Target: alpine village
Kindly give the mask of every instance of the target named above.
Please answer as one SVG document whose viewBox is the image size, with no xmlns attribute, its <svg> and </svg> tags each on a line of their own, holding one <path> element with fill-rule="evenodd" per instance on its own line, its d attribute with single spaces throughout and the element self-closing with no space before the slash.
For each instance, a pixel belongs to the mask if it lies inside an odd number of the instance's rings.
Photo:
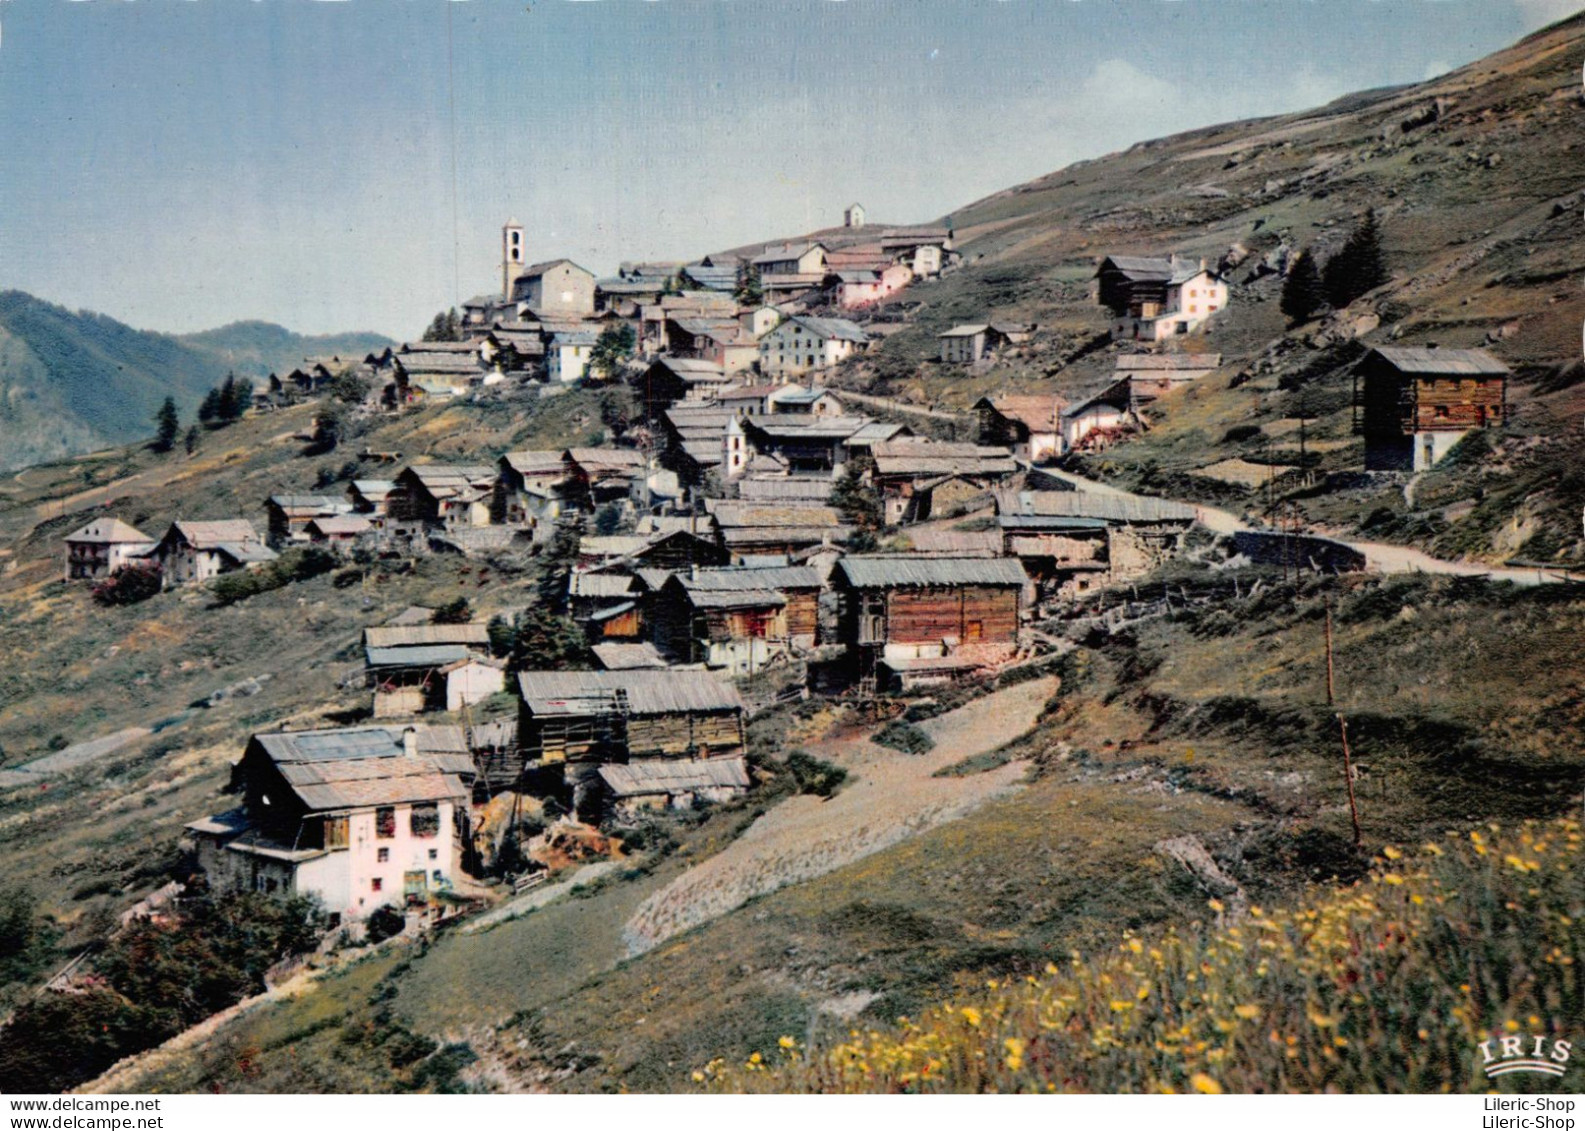
<svg viewBox="0 0 1585 1131">
<path fill-rule="evenodd" d="M 854 202 L 822 229 L 600 273 L 557 253 L 528 221 L 499 228 L 499 276 L 415 337 L 215 369 L 208 395 L 165 399 L 142 440 L 8 470 L 0 481 L 0 837 L 8 872 L 0 888 L 0 1090 L 146 1091 L 631 1090 L 1339 1090 L 1464 1088 L 1486 1016 L 1584 1017 L 1581 852 L 1585 511 L 1580 58 L 1579 17 L 1425 84 L 1363 93 L 1302 114 L 1201 129 L 1072 166 L 923 223 L 881 222 Z M 74 332 L 78 316 L 13 291 L 0 300 L 7 349 Z"/>
</svg>

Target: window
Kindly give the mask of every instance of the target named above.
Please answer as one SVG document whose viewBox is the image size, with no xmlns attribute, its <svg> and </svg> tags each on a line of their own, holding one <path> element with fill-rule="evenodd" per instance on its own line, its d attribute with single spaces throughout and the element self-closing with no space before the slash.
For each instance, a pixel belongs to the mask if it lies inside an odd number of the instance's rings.
<svg viewBox="0 0 1585 1131">
<path fill-rule="evenodd" d="M 420 838 L 432 838 L 438 836 L 439 826 L 439 817 L 438 806 L 433 803 L 413 805 L 410 820 L 410 831 L 412 836 Z"/>
<path fill-rule="evenodd" d="M 438 860 L 438 850 L 433 848 L 428 850 L 428 860 Z"/>
<path fill-rule="evenodd" d="M 390 858 L 390 851 L 388 847 L 381 847 L 377 849 L 377 863 L 384 863 L 388 862 Z"/>
<path fill-rule="evenodd" d="M 376 833 L 377 838 L 384 839 L 395 838 L 395 807 L 381 807 L 376 809 L 375 817 Z"/>
<path fill-rule="evenodd" d="M 324 819 L 323 826 L 323 843 L 325 848 L 329 849 L 346 847 L 348 840 L 348 819 L 344 817 L 333 817 Z"/>
<path fill-rule="evenodd" d="M 371 891 L 375 892 L 379 892 L 383 890 L 383 878 L 379 877 L 375 877 L 370 880 L 371 886 Z"/>
</svg>

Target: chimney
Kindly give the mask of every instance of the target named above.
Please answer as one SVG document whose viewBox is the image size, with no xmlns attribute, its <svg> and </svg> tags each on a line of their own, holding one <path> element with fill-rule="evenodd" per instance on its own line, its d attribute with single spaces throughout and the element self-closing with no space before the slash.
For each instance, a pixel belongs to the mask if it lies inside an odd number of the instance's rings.
<svg viewBox="0 0 1585 1131">
<path fill-rule="evenodd" d="M 690 564 L 689 571 L 691 580 L 697 581 L 699 574 L 699 569 L 698 564 L 695 562 Z"/>
<path fill-rule="evenodd" d="M 1202 257 L 1199 260 L 1199 267 L 1201 271 L 1207 270 L 1207 262 L 1206 258 Z"/>
<path fill-rule="evenodd" d="M 409 757 L 418 757 L 417 731 L 415 726 L 409 725 L 402 730 L 402 742 L 404 754 Z"/>
</svg>

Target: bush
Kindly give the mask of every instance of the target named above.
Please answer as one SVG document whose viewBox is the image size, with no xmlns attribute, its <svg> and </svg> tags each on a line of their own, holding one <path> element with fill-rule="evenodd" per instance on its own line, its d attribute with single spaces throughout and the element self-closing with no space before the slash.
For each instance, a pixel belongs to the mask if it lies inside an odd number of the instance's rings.
<svg viewBox="0 0 1585 1131">
<path fill-rule="evenodd" d="M 255 569 L 235 571 L 221 576 L 212 583 L 211 590 L 220 606 L 227 606 L 256 595 L 283 587 L 292 583 L 310 579 L 336 569 L 340 563 L 335 554 L 320 547 L 311 546 L 287 551 L 274 561 Z"/>
<path fill-rule="evenodd" d="M 459 625 L 471 623 L 473 617 L 473 612 L 470 604 L 466 597 L 459 597 L 438 607 L 431 615 L 431 623 L 435 625 Z"/>
<path fill-rule="evenodd" d="M 907 720 L 894 720 L 879 730 L 873 737 L 874 743 L 914 755 L 927 753 L 935 747 L 934 741 L 925 731 Z"/>
<path fill-rule="evenodd" d="M 368 940 L 372 943 L 382 942 L 399 934 L 405 929 L 406 919 L 402 912 L 388 904 L 376 909 L 367 919 L 366 926 Z"/>
<path fill-rule="evenodd" d="M 91 966 L 96 982 L 84 993 L 47 993 L 23 1003 L 0 1033 L 0 1091 L 40 1092 L 65 1090 L 95 1076 L 121 1058 L 150 1048 L 209 1016 L 264 988 L 264 973 L 281 959 L 312 949 L 324 919 L 315 901 L 299 898 L 281 900 L 249 893 L 189 901 L 163 920 L 137 920 L 110 941 Z"/>
<path fill-rule="evenodd" d="M 158 566 L 150 564 L 125 566 L 92 587 L 93 598 L 103 606 L 124 606 L 139 603 L 160 594 L 162 586 L 162 572 Z"/>
<path fill-rule="evenodd" d="M 849 776 L 847 771 L 841 767 L 814 757 L 801 750 L 790 752 L 785 762 L 786 769 L 792 773 L 801 793 L 824 797 L 832 797 Z"/>
</svg>

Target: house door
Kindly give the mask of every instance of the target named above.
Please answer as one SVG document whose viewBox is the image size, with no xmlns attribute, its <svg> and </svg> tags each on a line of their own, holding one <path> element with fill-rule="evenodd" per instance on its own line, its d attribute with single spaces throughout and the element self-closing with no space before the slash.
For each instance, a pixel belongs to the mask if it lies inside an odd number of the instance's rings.
<svg viewBox="0 0 1585 1131">
<path fill-rule="evenodd" d="M 428 893 L 427 877 L 423 870 L 404 872 L 404 897 L 409 904 L 426 902 Z"/>
</svg>

